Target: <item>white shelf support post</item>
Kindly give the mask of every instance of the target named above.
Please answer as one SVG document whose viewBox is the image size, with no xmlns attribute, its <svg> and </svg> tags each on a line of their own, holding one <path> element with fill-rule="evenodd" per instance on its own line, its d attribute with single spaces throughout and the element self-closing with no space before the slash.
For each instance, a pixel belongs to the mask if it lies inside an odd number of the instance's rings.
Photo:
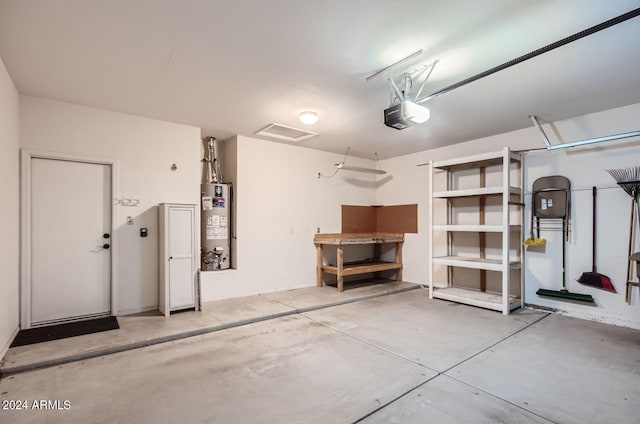
<svg viewBox="0 0 640 424">
<path fill-rule="evenodd" d="M 510 199 L 510 193 L 511 155 L 508 147 L 504 147 L 503 152 L 502 174 L 503 182 L 502 209 L 502 225 L 503 229 L 502 234 L 502 313 L 507 316 L 510 311 L 509 305 L 510 299 L 510 245 L 511 232 L 510 231 L 510 209 L 509 205 Z"/>
<path fill-rule="evenodd" d="M 429 163 L 429 175 L 428 188 L 429 192 L 428 201 L 428 226 L 427 235 L 429 242 L 428 256 L 429 272 L 429 298 L 433 299 L 434 272 L 433 251 L 434 247 L 433 236 L 433 195 L 432 197 L 433 189 L 433 185 L 434 171 L 433 162 L 432 159 Z"/>
</svg>

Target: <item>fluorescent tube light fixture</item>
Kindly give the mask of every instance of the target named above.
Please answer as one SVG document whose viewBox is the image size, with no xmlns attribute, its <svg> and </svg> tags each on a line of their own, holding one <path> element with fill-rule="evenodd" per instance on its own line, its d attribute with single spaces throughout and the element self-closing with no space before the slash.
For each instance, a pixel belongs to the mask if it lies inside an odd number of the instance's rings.
<svg viewBox="0 0 640 424">
<path fill-rule="evenodd" d="M 378 169 L 370 168 L 359 167 L 355 166 L 345 165 L 344 162 L 340 162 L 342 163 L 337 163 L 333 165 L 339 170 L 352 171 L 365 173 L 378 174 L 386 174 L 386 171 Z"/>
<path fill-rule="evenodd" d="M 331 178 L 335 176 L 340 170 L 366 173 L 382 175 L 380 174 L 386 174 L 387 172 L 378 168 L 378 158 L 377 153 L 374 153 L 376 160 L 376 168 L 370 168 L 362 167 L 347 165 L 345 163 L 351 147 L 348 147 L 343 160 L 341 162 L 333 164 L 336 168 L 335 172 L 332 175 L 328 176 L 318 173 L 318 178 L 322 177 L 327 178 Z"/>
</svg>

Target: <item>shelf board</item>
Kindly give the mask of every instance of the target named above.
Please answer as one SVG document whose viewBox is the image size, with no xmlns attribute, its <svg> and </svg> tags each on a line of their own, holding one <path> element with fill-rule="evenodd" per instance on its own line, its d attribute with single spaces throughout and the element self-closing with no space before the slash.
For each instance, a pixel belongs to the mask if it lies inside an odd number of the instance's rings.
<svg viewBox="0 0 640 424">
<path fill-rule="evenodd" d="M 493 310 L 502 312 L 502 295 L 497 293 L 483 292 L 471 289 L 456 287 L 449 287 L 447 288 L 434 288 L 433 293 L 433 297 L 439 299 L 447 300 Z M 509 309 L 512 310 L 520 307 L 521 301 L 519 297 L 511 295 L 509 299 Z"/>
<path fill-rule="evenodd" d="M 386 262 L 379 261 L 377 262 L 372 262 L 361 264 L 349 264 L 343 266 L 343 276 L 376 272 L 381 271 L 402 269 L 402 263 Z M 338 267 L 334 265 L 323 265 L 321 269 L 324 272 L 337 275 Z"/>
<path fill-rule="evenodd" d="M 433 230 L 440 231 L 445 231 L 472 232 L 494 232 L 499 233 L 503 232 L 503 225 L 480 225 L 476 224 L 470 225 L 449 225 L 433 225 Z M 521 231 L 521 225 L 511 225 L 508 231 Z"/>
<path fill-rule="evenodd" d="M 379 233 L 340 233 L 314 234 L 314 244 L 335 245 L 375 244 L 404 242 L 404 233 L 391 233 L 381 232 Z"/>
<path fill-rule="evenodd" d="M 494 271 L 503 271 L 503 265 L 501 260 L 476 258 L 456 256 L 445 256 L 443 257 L 434 257 L 432 261 L 436 264 L 466 268 Z M 512 260 L 509 264 L 509 269 L 518 269 L 522 266 L 519 260 Z"/>
<path fill-rule="evenodd" d="M 387 278 L 375 277 L 368 278 L 351 279 L 343 282 L 345 290 L 352 289 L 380 284 L 399 283 L 395 280 Z M 324 282 L 324 286 L 337 287 L 337 281 L 330 281 Z"/>
<path fill-rule="evenodd" d="M 471 169 L 502 164 L 505 151 L 501 150 L 496 152 L 489 152 L 476 155 L 434 162 L 432 167 L 449 171 Z M 519 161 L 520 159 L 517 155 L 510 153 L 511 161 Z"/>
<path fill-rule="evenodd" d="M 433 195 L 434 198 L 453 198 L 476 197 L 495 195 L 503 195 L 503 186 L 495 186 L 493 187 L 489 187 L 465 189 L 454 190 L 434 192 Z M 509 193 L 515 195 L 520 195 L 522 190 L 518 187 L 511 186 L 509 189 Z"/>
</svg>

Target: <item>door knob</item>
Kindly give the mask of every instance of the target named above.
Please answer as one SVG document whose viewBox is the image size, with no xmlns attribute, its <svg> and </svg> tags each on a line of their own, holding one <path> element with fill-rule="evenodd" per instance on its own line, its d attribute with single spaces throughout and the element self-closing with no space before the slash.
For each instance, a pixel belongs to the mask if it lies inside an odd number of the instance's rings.
<svg viewBox="0 0 640 424">
<path fill-rule="evenodd" d="M 106 243 L 102 245 L 102 248 L 107 249 L 111 248 L 110 247 L 110 245 Z"/>
<path fill-rule="evenodd" d="M 103 238 L 107 239 L 110 238 L 110 234 L 106 233 L 104 235 L 103 233 Z"/>
</svg>

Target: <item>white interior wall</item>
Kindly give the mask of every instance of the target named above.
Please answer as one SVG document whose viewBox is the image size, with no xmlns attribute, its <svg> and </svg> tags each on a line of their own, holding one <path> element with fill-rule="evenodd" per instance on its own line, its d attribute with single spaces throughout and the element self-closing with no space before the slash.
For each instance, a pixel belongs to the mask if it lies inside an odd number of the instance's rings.
<svg viewBox="0 0 640 424">
<path fill-rule="evenodd" d="M 428 245 L 426 238 L 427 224 L 427 217 L 426 212 L 428 199 L 427 186 L 428 168 L 415 166 L 420 163 L 421 153 L 418 153 L 380 161 L 380 168 L 388 172 L 384 175 L 377 178 L 377 184 L 375 204 L 384 205 L 418 204 L 418 233 L 406 233 L 402 251 L 403 267 L 403 280 L 421 284 L 427 284 L 428 267 L 425 250 Z"/>
<path fill-rule="evenodd" d="M 19 184 L 19 95 L 0 57 L 0 197 L 2 204 L 0 212 L 0 267 L 2 274 L 0 281 L 0 360 L 4 355 L 18 330 L 19 317 Z"/>
<path fill-rule="evenodd" d="M 544 247 L 529 247 L 525 255 L 525 302 L 555 309 L 578 317 L 603 321 L 640 329 L 640 294 L 634 288 L 631 306 L 625 302 L 625 295 L 630 219 L 631 197 L 620 188 L 606 170 L 640 165 L 640 149 L 636 144 L 602 150 L 595 149 L 578 152 L 563 151 L 541 154 L 529 154 L 526 159 L 527 204 L 526 217 L 531 213 L 531 186 L 537 178 L 550 175 L 563 175 L 572 182 L 569 228 L 569 240 L 566 245 L 567 253 L 566 277 L 568 291 L 578 293 L 591 294 L 596 301 L 595 305 L 578 302 L 561 302 L 535 295 L 538 288 L 559 290 L 562 285 L 562 274 L 561 265 L 563 240 L 560 220 L 541 220 L 541 237 L 547 239 Z M 597 186 L 597 240 L 596 259 L 597 271 L 611 278 L 617 294 L 582 285 L 577 282 L 583 272 L 592 271 L 592 186 Z M 529 229 L 529 221 L 525 225 Z"/>
<path fill-rule="evenodd" d="M 239 136 L 232 140 L 236 147 L 237 163 L 235 187 L 235 196 L 237 248 L 235 254 L 235 265 L 237 269 L 207 272 L 202 274 L 202 292 L 204 301 L 313 286 L 316 280 L 316 253 L 313 238 L 318 229 L 324 233 L 341 232 L 341 204 L 370 205 L 375 202 L 375 178 L 368 174 L 340 171 L 332 178 L 318 178 L 318 174 L 331 175 L 335 169 L 332 165 L 344 159 L 341 155 L 245 137 Z M 353 165 L 370 167 L 376 163 L 365 159 L 349 158 L 348 162 Z"/>
<path fill-rule="evenodd" d="M 158 204 L 164 202 L 188 203 L 199 204 L 200 162 L 200 128 L 139 117 L 29 96 L 20 96 L 20 148 L 117 159 L 119 169 L 118 182 L 119 197 L 139 197 L 139 206 L 116 206 L 117 224 L 113 231 L 117 232 L 118 240 L 117 250 L 118 314 L 156 309 L 158 304 Z M 149 237 L 141 238 L 138 231 L 143 227 L 148 228 Z M 127 225 L 127 216 L 133 217 L 133 225 Z M 173 163 L 177 163 L 178 171 L 170 171 Z"/>
<path fill-rule="evenodd" d="M 617 295 L 575 284 L 570 290 L 594 294 L 599 305 L 593 307 L 540 297 L 534 294 L 541 287 L 550 288 L 561 279 L 561 258 L 554 249 L 558 247 L 551 236 L 548 253 L 538 256 L 530 252 L 525 254 L 525 302 L 545 306 L 573 316 L 640 328 L 640 305 L 628 306 L 624 301 L 624 275 L 627 265 L 619 255 L 626 256 L 627 243 L 619 241 L 628 237 L 629 198 L 622 191 L 611 189 L 602 190 L 600 202 L 607 206 L 599 209 L 601 221 L 599 238 L 601 267 L 599 271 L 613 278 L 618 291 Z M 407 234 L 403 254 L 404 267 L 403 276 L 406 281 L 428 284 L 429 265 L 426 261 L 429 242 L 426 238 L 428 187 L 428 166 L 416 166 L 434 160 L 441 160 L 497 150 L 509 145 L 513 150 L 542 149 L 544 145 L 537 131 L 533 127 L 503 134 L 381 161 L 381 166 L 390 173 L 377 179 L 376 204 L 419 203 L 419 234 Z M 592 145 L 588 147 L 560 151 L 553 153 L 544 151 L 526 154 L 525 159 L 525 192 L 529 194 L 532 181 L 539 176 L 559 174 L 567 176 L 579 191 L 575 194 L 573 215 L 580 211 L 580 216 L 573 216 L 576 239 L 568 246 L 569 266 L 569 279 L 578 278 L 582 272 L 590 270 L 591 186 L 612 187 L 616 184 L 603 170 L 640 164 L 640 143 L 637 138 Z M 554 144 L 638 130 L 640 103 L 545 125 L 545 129 Z M 525 196 L 526 207 L 524 217 L 529 217 L 530 195 Z M 525 219 L 524 232 L 528 234 L 528 219 Z"/>
</svg>

